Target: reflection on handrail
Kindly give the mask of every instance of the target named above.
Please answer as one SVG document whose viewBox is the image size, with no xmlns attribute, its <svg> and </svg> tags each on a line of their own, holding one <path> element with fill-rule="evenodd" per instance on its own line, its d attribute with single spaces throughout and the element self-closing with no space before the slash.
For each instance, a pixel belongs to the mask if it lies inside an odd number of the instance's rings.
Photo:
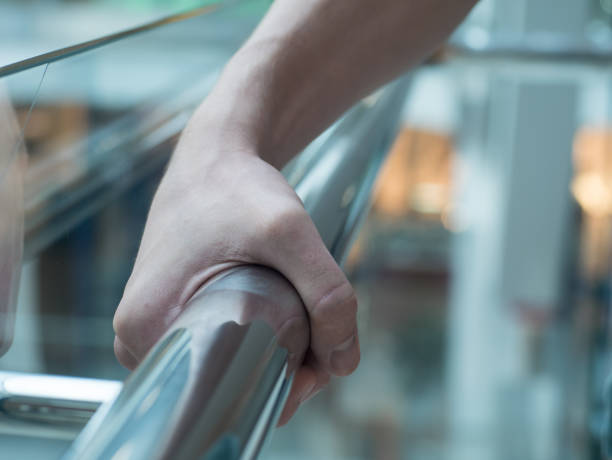
<svg viewBox="0 0 612 460">
<path fill-rule="evenodd" d="M 165 25 L 177 22 L 214 11 L 220 7 L 224 2 L 222 1 L 209 1 L 207 5 L 189 11 L 168 16 L 164 18 L 147 23 L 143 25 L 71 46 L 39 55 L 11 64 L 0 67 L 0 77 L 8 75 L 62 59 L 118 41 L 140 33 L 152 30 Z"/>
<path fill-rule="evenodd" d="M 309 342 L 308 322 L 299 296 L 289 282 L 275 271 L 263 267 L 247 266 L 233 269 L 217 277 L 195 295 L 184 312 L 129 378 L 115 400 L 102 406 L 67 452 L 65 459 L 194 459 L 251 459 L 257 456 L 285 401 L 294 369 L 301 360 Z M 403 79 L 392 85 L 382 93 L 359 104 L 285 171 L 317 226 L 326 244 L 336 259 L 342 261 L 358 225 L 365 213 L 374 178 L 395 133 L 407 81 Z"/>
</svg>

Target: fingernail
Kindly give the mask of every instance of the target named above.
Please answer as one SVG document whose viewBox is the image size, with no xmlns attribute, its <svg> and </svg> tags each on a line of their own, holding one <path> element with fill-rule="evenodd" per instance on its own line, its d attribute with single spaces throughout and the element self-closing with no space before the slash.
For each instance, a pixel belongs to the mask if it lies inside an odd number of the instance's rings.
<svg viewBox="0 0 612 460">
<path fill-rule="evenodd" d="M 342 374 L 352 370 L 355 364 L 356 354 L 355 347 L 356 341 L 356 337 L 354 334 L 351 338 L 336 347 L 332 353 L 330 359 L 331 366 L 335 373 Z"/>
<path fill-rule="evenodd" d="M 321 388 L 314 390 L 314 386 L 313 388 L 309 394 L 307 395 L 305 399 L 300 402 L 300 404 L 303 404 L 309 401 L 315 396 L 323 389 Z"/>
<path fill-rule="evenodd" d="M 312 384 L 305 386 L 303 390 L 300 393 L 298 397 L 299 404 L 301 404 L 308 400 L 316 385 L 316 382 L 313 382 Z"/>
</svg>

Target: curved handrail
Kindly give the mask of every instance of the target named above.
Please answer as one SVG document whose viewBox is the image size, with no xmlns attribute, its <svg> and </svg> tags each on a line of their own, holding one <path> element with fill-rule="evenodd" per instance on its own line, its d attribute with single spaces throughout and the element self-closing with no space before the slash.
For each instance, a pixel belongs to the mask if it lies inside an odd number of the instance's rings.
<svg viewBox="0 0 612 460">
<path fill-rule="evenodd" d="M 233 268 L 213 280 L 193 297 L 183 313 L 125 383 L 117 398 L 101 407 L 66 454 L 65 459 L 194 459 L 251 459 L 257 456 L 283 405 L 289 389 L 294 368 L 301 360 L 309 341 L 308 321 L 299 296 L 289 282 L 273 270 L 255 266 Z M 368 206 L 370 192 L 376 173 L 394 136 L 407 82 L 403 80 L 359 104 L 285 171 L 318 228 L 324 241 L 337 261 L 342 261 Z"/>
<path fill-rule="evenodd" d="M 289 382 L 285 372 L 295 367 L 302 358 L 309 340 L 308 324 L 299 296 L 285 279 L 268 268 L 248 266 L 233 269 L 218 277 L 193 297 L 185 311 L 128 380 L 114 403 L 101 408 L 77 440 L 65 458 L 113 458 L 118 452 L 130 459 L 173 458 L 199 458 L 199 453 L 208 449 L 232 452 L 257 449 L 261 438 L 273 423 L 284 399 Z"/>
</svg>

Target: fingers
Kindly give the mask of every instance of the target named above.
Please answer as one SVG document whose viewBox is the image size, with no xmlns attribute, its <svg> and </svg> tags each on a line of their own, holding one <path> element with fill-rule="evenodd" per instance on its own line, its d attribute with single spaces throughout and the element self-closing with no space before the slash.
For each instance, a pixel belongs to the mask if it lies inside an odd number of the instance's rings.
<svg viewBox="0 0 612 460">
<path fill-rule="evenodd" d="M 306 358 L 304 364 L 295 373 L 291 390 L 284 408 L 279 419 L 278 426 L 282 426 L 288 422 L 293 416 L 301 404 L 305 403 L 329 383 L 330 379 L 330 375 L 321 369 L 313 355 L 309 353 Z"/>
<path fill-rule="evenodd" d="M 314 390 L 317 382 L 316 373 L 310 366 L 303 366 L 295 372 L 292 386 L 283 410 L 279 419 L 278 426 L 281 426 L 287 423 L 296 412 L 300 404 L 306 400 Z"/>
<path fill-rule="evenodd" d="M 113 328 L 117 337 L 121 344 L 136 360 L 140 361 L 154 344 L 158 341 L 181 310 L 174 301 L 176 294 L 172 287 L 184 285 L 174 271 L 165 276 L 160 270 L 148 270 L 138 271 L 134 270 L 122 297 L 113 319 Z M 174 266 L 163 254 L 158 259 L 158 264 L 162 266 Z M 122 360 L 120 356 L 116 353 L 120 362 L 127 367 Z"/>
<path fill-rule="evenodd" d="M 283 273 L 295 287 L 303 300 L 309 315 L 311 327 L 311 349 L 316 357 L 317 365 L 329 373 L 340 376 L 351 374 L 358 365 L 360 357 L 356 322 L 357 304 L 353 290 L 344 274 L 325 247 L 314 225 L 305 211 L 301 208 L 278 215 L 262 234 L 267 238 L 258 244 L 260 249 L 257 256 Z"/>
</svg>

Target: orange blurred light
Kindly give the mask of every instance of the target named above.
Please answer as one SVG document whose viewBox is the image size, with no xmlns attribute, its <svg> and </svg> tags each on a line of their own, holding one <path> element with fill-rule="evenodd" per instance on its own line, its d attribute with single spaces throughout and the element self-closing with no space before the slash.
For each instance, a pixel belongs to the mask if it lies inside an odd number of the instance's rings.
<svg viewBox="0 0 612 460">
<path fill-rule="evenodd" d="M 405 126 L 397 137 L 381 173 L 374 196 L 374 209 L 382 215 L 393 218 L 406 217 L 410 214 L 417 214 L 427 217 L 440 217 L 450 201 L 450 193 L 452 153 L 452 142 L 449 135 Z"/>
<path fill-rule="evenodd" d="M 612 215 L 612 190 L 606 183 L 600 173 L 596 172 L 586 172 L 577 175 L 572 182 L 571 187 L 572 192 L 575 198 L 583 210 L 588 214 L 597 217 Z"/>
</svg>

